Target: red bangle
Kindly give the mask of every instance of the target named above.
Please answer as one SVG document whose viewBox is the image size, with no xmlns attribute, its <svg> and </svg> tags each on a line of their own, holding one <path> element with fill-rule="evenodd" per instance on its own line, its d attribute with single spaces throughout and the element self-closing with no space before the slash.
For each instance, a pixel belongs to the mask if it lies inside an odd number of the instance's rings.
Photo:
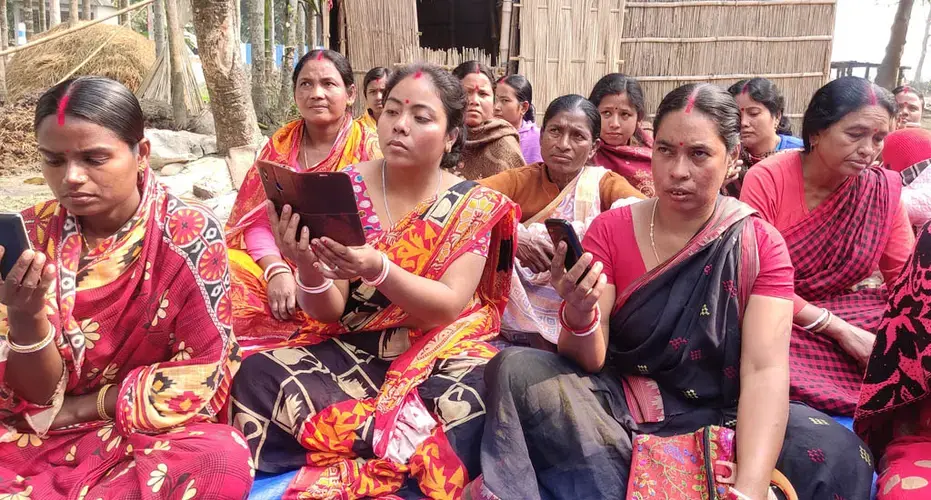
<svg viewBox="0 0 931 500">
<path fill-rule="evenodd" d="M 590 324 L 583 328 L 577 329 L 570 326 L 565 319 L 566 302 L 564 301 L 561 305 L 559 311 L 559 319 L 561 327 L 565 330 L 578 337 L 583 337 L 593 334 L 598 328 L 601 321 L 601 313 L 600 308 L 596 304 L 594 318 Z"/>
</svg>

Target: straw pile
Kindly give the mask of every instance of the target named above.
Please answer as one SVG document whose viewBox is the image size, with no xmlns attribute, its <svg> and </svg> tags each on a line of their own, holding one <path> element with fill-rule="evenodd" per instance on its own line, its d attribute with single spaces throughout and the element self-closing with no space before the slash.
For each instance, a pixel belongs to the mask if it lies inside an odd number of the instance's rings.
<svg viewBox="0 0 931 500">
<path fill-rule="evenodd" d="M 416 55 L 409 58 L 409 60 L 434 64 L 451 69 L 466 61 L 478 61 L 492 68 L 492 57 L 480 48 L 463 48 L 442 50 L 427 48 L 419 48 Z"/>
<path fill-rule="evenodd" d="M 0 176 L 14 174 L 20 172 L 36 170 L 41 159 L 37 151 L 37 146 L 33 126 L 35 108 L 41 93 L 34 92 L 24 96 L 16 101 L 10 101 L 0 108 Z"/>
<path fill-rule="evenodd" d="M 102 50 L 91 58 L 74 75 L 96 75 L 108 77 L 125 84 L 130 90 L 135 91 L 148 73 L 155 61 L 154 43 L 130 29 L 101 23 L 37 46 L 24 50 L 13 55 L 7 67 L 7 82 L 11 100 L 16 100 L 30 91 L 46 89 L 54 85 L 83 62 L 103 44 Z M 67 28 L 69 23 L 63 23 L 45 33 L 50 34 Z"/>
</svg>

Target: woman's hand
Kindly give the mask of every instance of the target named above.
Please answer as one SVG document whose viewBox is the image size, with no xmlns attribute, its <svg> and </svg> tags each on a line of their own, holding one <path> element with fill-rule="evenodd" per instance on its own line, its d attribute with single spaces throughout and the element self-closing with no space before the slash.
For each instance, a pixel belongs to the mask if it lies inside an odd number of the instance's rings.
<svg viewBox="0 0 931 500">
<path fill-rule="evenodd" d="M 267 292 L 269 304 L 272 313 L 275 318 L 280 321 L 286 321 L 290 319 L 294 316 L 296 309 L 296 282 L 294 276 L 289 272 L 281 272 L 272 276 L 267 284 Z"/>
<path fill-rule="evenodd" d="M 738 160 L 728 168 L 725 179 L 722 186 L 727 186 L 738 179 L 744 167 L 743 160 Z"/>
<path fill-rule="evenodd" d="M 855 359 L 861 367 L 865 367 L 867 364 L 872 352 L 876 337 L 874 334 L 849 324 L 845 324 L 844 333 L 838 338 L 838 342 L 842 349 Z"/>
<path fill-rule="evenodd" d="M 20 315 L 24 317 L 36 317 L 43 314 L 45 306 L 45 295 L 55 279 L 56 269 L 53 264 L 46 265 L 47 259 L 43 253 L 27 249 L 18 259 L 5 280 L 0 280 L 0 303 L 7 306 L 9 316 Z M 0 246 L 0 259 L 6 251 Z"/>
<path fill-rule="evenodd" d="M 383 270 L 383 261 L 380 253 L 368 244 L 357 247 L 347 247 L 327 237 L 315 239 L 310 243 L 314 252 L 318 258 L 318 262 L 313 266 L 326 278 L 337 280 L 352 280 L 358 278 L 364 278 L 370 280 L 376 279 Z"/>
<path fill-rule="evenodd" d="M 300 221 L 299 215 L 293 213 L 290 205 L 284 205 L 280 218 L 277 213 L 272 202 L 268 201 L 265 205 L 276 244 L 284 257 L 294 263 L 300 269 L 310 269 L 317 263 L 318 259 L 309 245 L 309 231 L 306 227 L 301 229 L 300 240 L 297 239 L 297 233 Z"/>
<path fill-rule="evenodd" d="M 54 430 L 84 422 L 89 420 L 82 413 L 86 413 L 82 407 L 82 402 L 86 400 L 86 396 L 66 396 L 63 401 L 61 407 L 50 428 Z"/>
<path fill-rule="evenodd" d="M 566 303 L 565 320 L 572 326 L 583 327 L 591 322 L 594 315 L 595 308 L 607 284 L 607 276 L 603 274 L 603 265 L 600 261 L 593 264 L 594 258 L 591 253 L 585 252 L 571 270 L 565 272 L 565 259 L 567 252 L 567 244 L 561 241 L 557 247 L 550 269 L 552 286 Z"/>
<path fill-rule="evenodd" d="M 518 237 L 517 257 L 523 266 L 538 274 L 549 270 L 554 256 L 554 250 L 550 238 L 536 234 L 525 238 Z"/>
</svg>

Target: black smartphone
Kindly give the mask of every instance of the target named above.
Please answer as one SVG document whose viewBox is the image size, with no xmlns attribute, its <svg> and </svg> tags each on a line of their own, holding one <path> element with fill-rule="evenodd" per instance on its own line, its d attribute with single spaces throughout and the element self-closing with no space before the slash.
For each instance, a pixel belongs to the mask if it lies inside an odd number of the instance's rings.
<svg viewBox="0 0 931 500">
<path fill-rule="evenodd" d="M 0 262 L 0 278 L 5 280 L 16 262 L 25 251 L 32 248 L 25 225 L 24 220 L 19 213 L 0 213 L 0 244 L 4 249 L 4 253 Z"/>
<path fill-rule="evenodd" d="M 351 247 L 364 245 L 366 241 L 357 203 L 349 175 L 342 172 L 330 172 L 302 173 L 294 172 L 284 166 L 259 159 L 257 166 L 267 197 L 274 203 L 277 212 L 280 216 L 284 204 L 288 204 L 300 218 L 300 226 L 295 238 L 300 239 L 300 231 L 304 226 L 309 229 L 311 239 L 325 236 L 343 245 Z"/>
<path fill-rule="evenodd" d="M 580 240 L 573 227 L 568 221 L 561 219 L 546 219 L 545 225 L 555 248 L 559 242 L 564 241 L 567 246 L 567 251 L 565 259 L 565 267 L 566 271 L 572 269 L 584 253 Z"/>
</svg>

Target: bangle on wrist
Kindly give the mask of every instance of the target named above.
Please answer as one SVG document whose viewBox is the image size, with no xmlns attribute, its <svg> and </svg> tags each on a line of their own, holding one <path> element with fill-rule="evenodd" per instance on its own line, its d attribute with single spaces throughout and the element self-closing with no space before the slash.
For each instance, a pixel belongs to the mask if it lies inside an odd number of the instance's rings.
<svg viewBox="0 0 931 500">
<path fill-rule="evenodd" d="M 819 334 L 826 330 L 830 325 L 834 316 L 831 312 L 828 311 L 827 318 L 823 323 L 810 331 L 813 333 Z"/>
<path fill-rule="evenodd" d="M 292 274 L 291 269 L 276 268 L 273 272 L 269 273 L 265 280 L 267 284 L 275 277 L 284 274 Z"/>
<path fill-rule="evenodd" d="M 112 384 L 104 384 L 99 391 L 97 397 L 97 410 L 99 418 L 104 421 L 109 421 L 114 419 L 108 415 L 106 411 L 106 407 L 105 402 L 108 391 L 116 385 Z"/>
<path fill-rule="evenodd" d="M 601 314 L 600 307 L 596 304 L 594 311 L 594 316 L 592 322 L 584 327 L 579 329 L 571 327 L 565 319 L 565 313 L 567 306 L 566 302 L 563 302 L 560 307 L 559 314 L 560 323 L 562 328 L 577 337 L 585 337 L 590 335 L 596 331 L 600 327 L 601 319 Z"/>
<path fill-rule="evenodd" d="M 752 500 L 750 497 L 742 493 L 735 488 L 729 486 L 728 491 L 732 499 L 735 500 Z"/>
<path fill-rule="evenodd" d="M 43 339 L 36 343 L 25 345 L 21 345 L 14 342 L 8 337 L 7 341 L 10 351 L 20 354 L 28 354 L 37 352 L 42 350 L 52 343 L 55 337 L 56 330 L 50 321 L 48 321 L 48 331 Z"/>
<path fill-rule="evenodd" d="M 818 326 L 828 317 L 829 311 L 823 308 L 821 313 L 815 320 L 815 321 L 808 325 L 800 327 L 807 331 L 812 331 L 812 329 Z"/>
<path fill-rule="evenodd" d="M 277 274 L 281 272 L 291 272 L 291 269 L 289 265 L 283 262 L 275 262 L 266 267 L 263 273 L 263 277 L 264 281 L 269 282 L 270 278 Z"/>
<path fill-rule="evenodd" d="M 328 278 L 324 280 L 322 284 L 316 286 L 310 287 L 302 283 L 298 274 L 294 274 L 294 276 L 298 289 L 305 293 L 313 295 L 318 295 L 324 293 L 330 289 L 334 284 L 333 280 Z"/>
<path fill-rule="evenodd" d="M 377 287 L 383 284 L 387 278 L 390 271 L 390 261 L 385 253 L 381 253 L 382 268 L 378 275 L 373 279 L 369 280 L 364 277 L 361 277 L 363 284 L 373 287 Z"/>
</svg>

